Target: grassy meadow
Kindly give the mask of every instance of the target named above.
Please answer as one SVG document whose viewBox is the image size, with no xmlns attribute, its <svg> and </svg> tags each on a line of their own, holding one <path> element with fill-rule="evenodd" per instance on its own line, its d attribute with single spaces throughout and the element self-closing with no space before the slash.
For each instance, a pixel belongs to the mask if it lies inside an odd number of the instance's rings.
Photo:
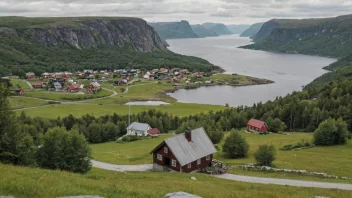
<svg viewBox="0 0 352 198">
<path fill-rule="evenodd" d="M 308 140 L 312 140 L 312 133 L 291 133 L 290 135 L 272 134 L 265 136 L 243 133 L 241 134 L 245 136 L 250 146 L 249 154 L 247 158 L 241 159 L 231 159 L 227 158 L 226 154 L 221 151 L 223 140 L 218 146 L 220 151 L 214 155 L 214 158 L 221 160 L 228 165 L 235 166 L 252 163 L 256 163 L 253 154 L 260 144 L 271 144 L 275 145 L 277 152 L 276 160 L 274 161 L 274 165 L 279 168 L 305 170 L 313 172 L 322 172 L 338 176 L 347 176 L 352 177 L 352 173 L 350 170 L 350 164 L 352 164 L 352 158 L 350 157 L 352 153 L 352 140 L 345 146 L 319 147 L 294 151 L 282 151 L 278 149 L 288 144 L 294 144 L 303 139 Z M 96 160 L 116 164 L 135 164 L 152 163 L 152 158 L 148 153 L 164 139 L 171 136 L 169 135 L 163 135 L 158 138 L 152 139 L 147 139 L 129 143 L 119 144 L 114 142 L 91 145 L 93 153 L 93 158 Z M 232 171 L 237 174 L 262 176 L 266 177 L 281 175 L 280 177 L 297 179 L 304 176 L 293 175 L 295 174 L 286 175 L 278 173 L 268 173 L 264 176 L 262 172 L 252 171 L 248 171 L 233 169 Z M 318 178 L 315 180 L 325 180 L 322 178 Z M 305 177 L 310 180 L 314 177 Z M 349 180 L 345 182 L 351 183 Z"/>
<path fill-rule="evenodd" d="M 12 97 L 10 97 L 9 100 L 10 104 L 12 109 L 19 109 L 23 108 L 36 106 L 40 106 L 48 104 L 48 102 L 41 100 L 34 99 L 30 98 Z"/>
<path fill-rule="evenodd" d="M 352 192 L 332 189 L 304 188 L 274 185 L 254 184 L 233 181 L 215 178 L 207 175 L 198 174 L 194 175 L 186 174 L 176 174 L 152 172 L 134 173 L 124 173 L 95 169 L 84 175 L 65 172 L 23 167 L 18 167 L 0 164 L 1 179 L 0 182 L 0 195 L 12 195 L 18 198 L 37 197 L 50 198 L 55 197 L 85 195 L 99 195 L 105 197 L 120 197 L 149 198 L 162 197 L 166 194 L 172 192 L 183 191 L 207 198 L 221 198 L 225 197 L 232 198 L 260 198 L 265 197 L 276 198 L 283 197 L 288 198 L 320 196 L 330 197 L 347 198 L 352 197 Z M 192 176 L 196 177 L 198 181 L 190 180 Z"/>
</svg>

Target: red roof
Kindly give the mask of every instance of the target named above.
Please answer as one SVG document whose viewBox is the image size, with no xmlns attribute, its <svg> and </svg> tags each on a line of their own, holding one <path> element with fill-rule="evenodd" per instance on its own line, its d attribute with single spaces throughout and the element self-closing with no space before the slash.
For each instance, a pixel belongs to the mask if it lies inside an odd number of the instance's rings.
<svg viewBox="0 0 352 198">
<path fill-rule="evenodd" d="M 248 123 L 248 125 L 258 128 L 260 128 L 267 125 L 266 124 L 266 123 L 262 121 L 254 119 L 251 119 Z"/>
<path fill-rule="evenodd" d="M 155 128 L 148 130 L 147 133 L 152 135 L 156 135 L 160 133 L 160 130 L 156 128 Z"/>
</svg>

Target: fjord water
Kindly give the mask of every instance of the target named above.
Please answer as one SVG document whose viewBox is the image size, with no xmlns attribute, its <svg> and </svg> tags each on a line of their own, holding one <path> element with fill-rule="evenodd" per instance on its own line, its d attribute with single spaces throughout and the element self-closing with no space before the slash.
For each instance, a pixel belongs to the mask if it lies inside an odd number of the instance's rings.
<svg viewBox="0 0 352 198">
<path fill-rule="evenodd" d="M 247 45 L 251 43 L 250 39 L 241 37 L 237 35 L 230 36 L 226 36 L 196 39 L 179 39 L 167 40 L 171 51 L 181 54 L 199 57 L 207 60 L 213 64 L 222 67 L 228 74 L 236 73 L 244 75 L 267 79 L 275 81 L 275 84 L 239 87 L 223 86 L 205 87 L 189 90 L 181 89 L 169 95 L 175 98 L 180 102 L 187 103 L 211 104 L 222 105 L 229 104 L 230 106 L 249 105 L 260 102 L 264 102 L 275 99 L 278 96 L 284 96 L 295 91 L 302 90 L 302 86 L 306 85 L 328 71 L 321 69 L 337 60 L 337 59 L 295 54 L 289 54 L 250 50 L 238 48 L 240 46 Z"/>
</svg>

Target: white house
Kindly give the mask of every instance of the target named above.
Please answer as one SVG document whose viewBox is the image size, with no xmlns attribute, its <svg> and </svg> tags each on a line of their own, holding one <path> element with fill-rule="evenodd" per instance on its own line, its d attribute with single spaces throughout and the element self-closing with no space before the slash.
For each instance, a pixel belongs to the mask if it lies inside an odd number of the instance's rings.
<svg viewBox="0 0 352 198">
<path fill-rule="evenodd" d="M 128 126 L 127 129 L 127 134 L 125 135 L 131 135 L 136 136 L 134 135 L 141 136 L 148 136 L 148 130 L 153 129 L 148 125 L 150 124 L 142 123 L 134 122 Z"/>
</svg>

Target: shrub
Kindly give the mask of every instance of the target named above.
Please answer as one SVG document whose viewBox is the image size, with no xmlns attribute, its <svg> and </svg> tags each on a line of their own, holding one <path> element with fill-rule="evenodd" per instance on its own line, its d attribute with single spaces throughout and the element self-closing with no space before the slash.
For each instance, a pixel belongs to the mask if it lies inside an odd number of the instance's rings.
<svg viewBox="0 0 352 198">
<path fill-rule="evenodd" d="M 242 158 L 248 155 L 249 145 L 243 136 L 240 135 L 239 132 L 232 129 L 231 132 L 231 134 L 227 137 L 223 146 L 223 151 L 227 153 L 231 158 Z"/>
<path fill-rule="evenodd" d="M 44 140 L 43 144 L 39 149 L 37 155 L 37 162 L 39 166 L 43 168 L 64 170 L 74 172 L 80 173 L 84 173 L 88 172 L 91 168 L 90 155 L 90 148 L 87 141 L 83 135 L 78 133 L 78 131 L 74 130 L 68 132 L 65 128 L 56 127 L 49 130 L 44 136 Z"/>
<path fill-rule="evenodd" d="M 352 139 L 352 134 L 350 132 L 348 135 L 348 139 Z"/>
<path fill-rule="evenodd" d="M 314 144 L 317 145 L 325 146 L 332 145 L 337 145 L 344 144 L 347 142 L 346 138 L 347 140 L 348 131 L 346 122 L 345 122 L 341 119 L 336 120 L 334 119 L 328 119 L 320 124 L 318 128 L 314 133 Z"/>
<path fill-rule="evenodd" d="M 260 145 L 258 149 L 255 153 L 254 155 L 256 160 L 257 164 L 261 166 L 271 166 L 273 161 L 275 160 L 276 152 L 275 147 L 272 145 Z"/>
<path fill-rule="evenodd" d="M 137 136 L 133 136 L 129 135 L 127 136 L 123 136 L 122 139 L 123 142 L 131 142 L 136 141 L 141 139 L 141 138 Z"/>
</svg>

